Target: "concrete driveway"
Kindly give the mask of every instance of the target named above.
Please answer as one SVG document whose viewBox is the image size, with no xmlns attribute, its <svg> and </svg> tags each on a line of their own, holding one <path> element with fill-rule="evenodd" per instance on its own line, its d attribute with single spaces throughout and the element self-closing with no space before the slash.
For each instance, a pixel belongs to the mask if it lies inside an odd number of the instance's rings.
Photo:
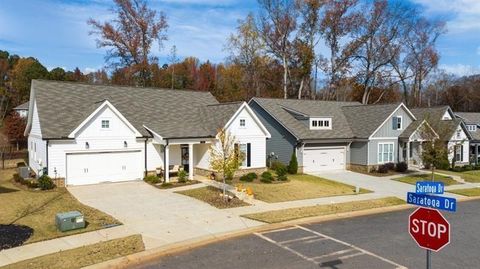
<svg viewBox="0 0 480 269">
<path fill-rule="evenodd" d="M 130 230 L 142 234 L 146 249 L 163 246 L 169 244 L 202 237 L 206 238 L 236 230 L 262 225 L 262 223 L 242 218 L 226 211 L 217 209 L 207 204 L 186 196 L 175 193 L 171 190 L 161 190 L 140 181 L 128 182 L 69 187 L 68 190 L 82 203 L 100 210 L 118 219 Z"/>
</svg>

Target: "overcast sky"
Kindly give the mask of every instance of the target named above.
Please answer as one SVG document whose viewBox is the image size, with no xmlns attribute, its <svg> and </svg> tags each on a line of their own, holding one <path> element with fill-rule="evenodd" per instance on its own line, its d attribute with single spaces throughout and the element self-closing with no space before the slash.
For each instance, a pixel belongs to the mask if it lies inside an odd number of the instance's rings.
<svg viewBox="0 0 480 269">
<path fill-rule="evenodd" d="M 109 0 L 0 0 L 0 49 L 24 56 L 32 56 L 37 58 L 49 69 L 60 67 L 70 70 L 78 66 L 82 71 L 87 72 L 101 68 L 104 64 L 104 51 L 95 47 L 95 37 L 88 35 L 90 29 L 86 22 L 90 17 L 103 21 L 112 17 L 109 9 L 114 4 Z M 155 48 L 155 52 L 163 63 L 172 45 L 176 45 L 180 57 L 194 56 L 203 61 L 219 62 L 224 60 L 226 55 L 224 48 L 226 38 L 234 31 L 238 20 L 244 18 L 248 12 L 255 12 L 257 8 L 256 0 L 150 0 L 151 6 L 166 13 L 170 27 L 168 31 L 169 41 L 165 43 L 163 49 Z M 424 6 L 426 17 L 446 19 L 448 32 L 439 39 L 438 48 L 441 54 L 440 67 L 454 74 L 461 75 L 480 73 L 480 0 L 411 0 L 417 4 Z"/>
</svg>

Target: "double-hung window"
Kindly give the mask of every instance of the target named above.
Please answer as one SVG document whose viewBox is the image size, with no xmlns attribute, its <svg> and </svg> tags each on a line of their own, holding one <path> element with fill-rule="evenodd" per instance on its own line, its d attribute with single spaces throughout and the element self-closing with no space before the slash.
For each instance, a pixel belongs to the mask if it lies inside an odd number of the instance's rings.
<svg viewBox="0 0 480 269">
<path fill-rule="evenodd" d="M 463 160 L 463 146 L 461 145 L 456 145 L 455 148 L 455 161 L 462 162 Z"/>
<path fill-rule="evenodd" d="M 378 163 L 384 163 L 393 162 L 394 160 L 394 143 L 379 143 L 378 146 Z"/>
<path fill-rule="evenodd" d="M 235 144 L 236 151 L 240 153 L 242 153 L 241 154 L 243 158 L 241 166 L 244 167 L 251 167 L 251 143 L 241 143 L 239 144 Z"/>
<path fill-rule="evenodd" d="M 110 127 L 110 123 L 109 125 L 110 121 L 108 120 L 102 120 L 101 123 L 101 128 L 104 129 L 109 129 Z"/>
</svg>

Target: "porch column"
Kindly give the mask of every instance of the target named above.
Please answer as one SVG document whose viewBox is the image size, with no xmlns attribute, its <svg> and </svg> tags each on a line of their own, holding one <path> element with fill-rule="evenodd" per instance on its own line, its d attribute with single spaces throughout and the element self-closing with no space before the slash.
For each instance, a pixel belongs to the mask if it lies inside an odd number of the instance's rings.
<svg viewBox="0 0 480 269">
<path fill-rule="evenodd" d="M 475 164 L 478 165 L 478 144 L 475 144 Z"/>
<path fill-rule="evenodd" d="M 193 144 L 189 143 L 191 144 L 188 144 L 188 149 L 189 155 L 188 153 L 189 159 L 189 165 L 188 178 L 191 180 L 193 180 L 194 167 L 193 158 Z"/>
<path fill-rule="evenodd" d="M 406 144 L 406 162 L 409 166 L 410 156 L 410 149 L 411 143 L 409 140 Z"/>
<path fill-rule="evenodd" d="M 170 182 L 169 175 L 169 145 L 165 145 L 164 150 L 164 174 L 165 172 L 164 179 L 166 183 Z"/>
</svg>

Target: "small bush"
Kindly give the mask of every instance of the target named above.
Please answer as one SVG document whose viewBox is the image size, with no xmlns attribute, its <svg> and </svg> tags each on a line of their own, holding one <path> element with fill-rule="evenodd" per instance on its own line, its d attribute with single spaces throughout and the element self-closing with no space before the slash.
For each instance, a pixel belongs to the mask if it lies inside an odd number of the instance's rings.
<svg viewBox="0 0 480 269">
<path fill-rule="evenodd" d="M 450 163 L 447 157 L 445 157 L 441 159 L 438 164 L 436 168 L 444 170 L 449 170 L 450 166 Z"/>
<path fill-rule="evenodd" d="M 293 174 L 297 174 L 298 170 L 298 163 L 296 155 L 294 150 L 294 152 L 292 154 L 288 167 L 288 173 Z"/>
<path fill-rule="evenodd" d="M 254 180 L 258 178 L 258 175 L 256 173 L 250 172 L 252 173 L 248 173 L 246 176 L 253 181 Z"/>
<path fill-rule="evenodd" d="M 228 172 L 230 173 L 226 173 L 225 178 L 226 181 L 230 181 L 233 180 L 234 174 L 233 172 Z"/>
<path fill-rule="evenodd" d="M 278 167 L 283 167 L 286 165 L 281 162 L 276 160 L 277 161 L 272 161 L 270 167 L 271 169 L 276 171 Z"/>
<path fill-rule="evenodd" d="M 379 173 L 388 173 L 389 170 L 387 165 L 385 164 L 381 165 L 380 165 L 376 171 Z"/>
<path fill-rule="evenodd" d="M 185 183 L 187 180 L 187 175 L 188 175 L 186 171 L 182 169 L 182 171 L 181 169 L 178 173 L 178 182 L 181 183 Z"/>
<path fill-rule="evenodd" d="M 53 181 L 48 175 L 44 174 L 38 180 L 38 187 L 42 190 L 49 190 L 54 188 L 55 186 L 54 182 Z"/>
<path fill-rule="evenodd" d="M 285 174 L 283 175 L 278 175 L 277 178 L 278 181 L 287 181 L 288 179 L 287 175 Z"/>
<path fill-rule="evenodd" d="M 385 166 L 388 170 L 389 171 L 394 171 L 395 169 L 395 164 L 391 162 L 383 164 L 385 165 Z"/>
<path fill-rule="evenodd" d="M 278 177 L 279 176 L 286 176 L 287 172 L 288 172 L 286 166 L 282 166 L 284 167 L 278 167 L 276 171 Z"/>
<path fill-rule="evenodd" d="M 402 173 L 407 171 L 408 169 L 408 164 L 405 162 L 401 162 L 397 163 L 395 168 L 397 172 L 398 172 Z"/>
<path fill-rule="evenodd" d="M 267 171 L 266 171 L 262 173 L 261 178 L 261 179 L 268 180 L 272 181 L 273 179 L 273 177 L 271 173 Z"/>
<path fill-rule="evenodd" d="M 463 172 L 464 171 L 463 167 L 458 166 L 454 166 L 456 167 L 450 169 L 451 171 L 458 172 Z"/>
<path fill-rule="evenodd" d="M 263 183 L 269 184 L 273 182 L 272 181 L 271 179 L 263 178 L 263 177 L 259 180 Z"/>
<path fill-rule="evenodd" d="M 154 175 L 147 175 L 144 179 L 144 181 L 150 184 L 155 184 L 160 183 L 160 180 L 158 176 Z"/>
<path fill-rule="evenodd" d="M 480 170 L 480 163 L 479 165 L 477 165 L 473 168 L 476 170 Z"/>
<path fill-rule="evenodd" d="M 473 166 L 471 165 L 466 165 L 464 166 L 463 167 L 464 171 L 469 171 L 473 170 Z"/>
<path fill-rule="evenodd" d="M 240 177 L 240 181 L 248 182 L 252 182 L 254 180 L 253 178 L 249 178 L 248 175 L 244 175 Z"/>
</svg>

